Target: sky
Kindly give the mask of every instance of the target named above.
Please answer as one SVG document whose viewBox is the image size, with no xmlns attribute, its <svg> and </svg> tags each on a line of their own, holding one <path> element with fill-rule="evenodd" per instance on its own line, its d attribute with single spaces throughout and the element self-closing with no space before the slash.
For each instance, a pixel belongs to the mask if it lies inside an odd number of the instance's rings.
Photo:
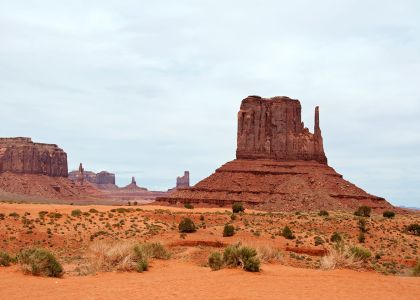
<svg viewBox="0 0 420 300">
<path fill-rule="evenodd" d="M 83 162 L 85 169 L 95 171 L 107 170 L 116 173 L 118 185 L 126 185 L 134 175 L 138 184 L 153 190 L 165 190 L 174 186 L 176 177 L 189 169 L 193 184 L 208 176 L 224 163 L 235 158 L 237 114 L 241 100 L 250 94 L 268 97 L 284 95 L 301 100 L 303 121 L 313 131 L 313 108 L 319 104 L 325 151 L 331 166 L 347 179 L 373 194 L 384 197 L 393 204 L 420 207 L 420 1 L 347 1 L 212 0 L 142 1 L 73 0 L 69 1 L 16 1 L 0 0 L 0 137 L 29 136 L 35 141 L 57 144 L 68 153 L 69 170 L 77 169 L 79 162 Z"/>
</svg>

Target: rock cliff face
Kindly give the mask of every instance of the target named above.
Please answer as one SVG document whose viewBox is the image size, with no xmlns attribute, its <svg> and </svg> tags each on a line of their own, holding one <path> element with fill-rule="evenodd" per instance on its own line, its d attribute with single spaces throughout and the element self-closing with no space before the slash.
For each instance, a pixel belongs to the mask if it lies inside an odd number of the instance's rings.
<svg viewBox="0 0 420 300">
<path fill-rule="evenodd" d="M 220 206 L 228 206 L 235 202 L 242 202 L 249 206 L 271 211 L 291 211 L 298 210 L 303 211 L 325 209 L 354 209 L 361 205 L 367 205 L 377 209 L 388 209 L 393 207 L 385 199 L 371 195 L 346 180 L 327 164 L 319 122 L 319 108 L 315 108 L 315 126 L 313 135 L 307 130 L 301 120 L 301 106 L 299 101 L 284 97 L 277 97 L 266 99 L 256 96 L 250 96 L 243 100 L 238 115 L 237 158 L 217 169 L 215 173 L 188 189 L 179 189 L 163 197 L 158 197 L 156 201 L 173 205 L 187 203 L 199 205 Z"/>
<path fill-rule="evenodd" d="M 85 171 L 83 167 L 82 163 L 80 163 L 78 171 L 73 171 L 69 172 L 68 177 L 72 180 L 83 184 L 84 180 L 92 184 L 101 189 L 114 188 L 118 188 L 115 184 L 115 174 L 106 171 L 102 171 L 98 173 L 95 173 L 91 171 Z"/>
<path fill-rule="evenodd" d="M 0 173 L 4 172 L 8 172 L 26 174 L 41 174 L 53 177 L 68 177 L 67 154 L 56 145 L 52 144 L 35 143 L 29 138 L 17 137 L 19 138 L 0 138 Z"/>
<path fill-rule="evenodd" d="M 319 108 L 315 108 L 315 123 L 314 134 L 310 133 L 301 120 L 301 105 L 299 101 L 285 97 L 274 97 L 269 99 L 265 99 L 258 96 L 250 96 L 243 100 L 238 115 L 237 151 L 236 155 L 238 159 L 256 159 L 261 158 L 279 160 L 313 160 L 327 165 L 327 159 L 324 152 L 321 131 L 319 125 Z"/>
</svg>

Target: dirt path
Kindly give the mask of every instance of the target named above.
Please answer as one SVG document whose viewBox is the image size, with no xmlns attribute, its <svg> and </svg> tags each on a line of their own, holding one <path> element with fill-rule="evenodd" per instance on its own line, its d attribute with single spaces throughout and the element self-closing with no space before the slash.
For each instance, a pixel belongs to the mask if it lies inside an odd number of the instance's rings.
<svg viewBox="0 0 420 300">
<path fill-rule="evenodd" d="M 174 261 L 154 261 L 151 270 L 142 274 L 136 273 L 105 273 L 94 276 L 78 277 L 65 277 L 61 279 L 42 278 L 23 275 L 17 267 L 0 268 L 0 299 L 7 299 L 342 299 L 419 299 L 420 291 L 420 278 L 384 276 L 374 273 L 358 272 L 347 270 L 324 271 L 294 268 L 277 265 L 263 265 L 263 272 L 257 274 L 247 273 L 243 271 L 226 269 L 214 272 L 207 268 Z"/>
</svg>

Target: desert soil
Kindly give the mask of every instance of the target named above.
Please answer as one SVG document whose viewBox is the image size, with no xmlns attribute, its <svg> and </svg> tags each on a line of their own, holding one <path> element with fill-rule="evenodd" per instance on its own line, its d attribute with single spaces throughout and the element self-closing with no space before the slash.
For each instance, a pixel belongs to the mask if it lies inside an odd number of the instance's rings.
<svg viewBox="0 0 420 300">
<path fill-rule="evenodd" d="M 420 278 L 407 276 L 419 258 L 420 238 L 403 231 L 408 224 L 420 222 L 420 214 L 397 214 L 396 219 L 386 219 L 377 213 L 367 220 L 366 240 L 362 245 L 358 241 L 358 218 L 347 212 L 330 212 L 330 216 L 322 217 L 315 213 L 265 213 L 249 210 L 232 220 L 231 213 L 224 208 L 203 208 L 187 209 L 152 205 L 124 207 L 108 206 L 84 206 L 45 204 L 0 203 L 0 249 L 13 254 L 26 247 L 34 246 L 46 248 L 55 253 L 64 266 L 66 273 L 61 279 L 35 277 L 23 274 L 18 266 L 0 267 L 0 299 L 136 299 L 140 297 L 149 299 L 354 299 L 364 297 L 370 299 L 420 299 Z M 98 240 L 134 240 L 140 242 L 156 241 L 162 243 L 172 254 L 170 261 L 153 260 L 149 271 L 142 273 L 123 273 L 115 272 L 83 275 L 80 271 L 91 243 Z M 255 247 L 268 247 L 280 251 L 281 257 L 274 262 L 264 262 L 260 273 L 248 273 L 239 269 L 227 269 L 212 271 L 206 265 L 209 254 L 214 251 L 223 251 L 223 247 L 238 242 Z M 348 270 L 323 271 L 319 269 L 321 256 L 332 246 L 330 238 L 333 232 L 339 232 L 347 244 L 362 246 L 372 252 L 371 260 L 360 271 Z M 194 234 L 181 235 L 178 231 L 178 223 L 184 217 L 190 217 L 199 228 Z M 230 223 L 236 227 L 237 233 L 232 237 L 222 237 L 223 225 Z M 293 240 L 286 240 L 280 233 L 285 224 L 290 226 L 297 237 Z M 315 246 L 314 242 L 315 236 L 323 240 L 322 244 Z M 72 211 L 80 209 L 82 215 L 72 217 Z"/>
</svg>

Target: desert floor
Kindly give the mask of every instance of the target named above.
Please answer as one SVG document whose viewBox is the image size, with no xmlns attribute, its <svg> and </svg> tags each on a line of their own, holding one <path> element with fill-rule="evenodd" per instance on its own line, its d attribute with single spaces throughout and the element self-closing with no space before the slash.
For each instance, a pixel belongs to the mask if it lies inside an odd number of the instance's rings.
<svg viewBox="0 0 420 300">
<path fill-rule="evenodd" d="M 420 278 L 407 276 L 419 257 L 420 238 L 406 233 L 404 229 L 407 224 L 420 222 L 420 214 L 397 215 L 395 219 L 390 220 L 374 214 L 367 221 L 366 241 L 361 245 L 372 252 L 372 259 L 359 271 L 345 269 L 325 271 L 319 269 L 321 255 L 333 244 L 329 239 L 333 232 L 340 232 L 347 244 L 358 245 L 358 218 L 347 212 L 331 212 L 329 217 L 318 216 L 317 212 L 307 213 L 287 213 L 271 214 L 248 210 L 232 220 L 229 208 L 199 208 L 191 209 L 166 207 L 150 205 L 131 207 L 99 206 L 86 206 L 43 204 L 0 203 L 0 248 L 13 254 L 26 247 L 44 247 L 55 253 L 64 266 L 66 273 L 61 279 L 44 278 L 24 275 L 18 266 L 0 267 L 0 299 L 229 299 L 361 299 L 420 299 Z M 132 240 L 140 242 L 160 241 L 172 254 L 170 260 L 153 260 L 150 264 L 150 270 L 144 273 L 128 272 L 101 272 L 84 275 L 78 271 L 87 262 L 85 257 L 89 252 L 89 244 L 98 241 Z M 249 273 L 239 269 L 227 269 L 212 271 L 206 266 L 208 255 L 214 251 L 223 251 L 223 247 L 238 242 L 258 248 L 267 246 L 280 252 L 280 258 L 272 262 L 263 262 L 261 273 Z M 182 217 L 191 217 L 199 228 L 195 233 L 180 235 L 177 226 Z M 287 240 L 279 234 L 284 225 L 290 226 L 297 237 L 293 240 Z M 232 237 L 222 237 L 223 225 L 230 223 L 236 227 L 237 233 Z M 320 237 L 324 242 L 315 246 L 314 237 Z M 83 213 L 78 216 L 72 216 L 71 212 L 78 209 Z"/>
<path fill-rule="evenodd" d="M 406 277 L 385 276 L 369 272 L 359 272 L 348 270 L 325 271 L 296 268 L 277 265 L 264 265 L 261 273 L 249 273 L 236 269 L 224 269 L 216 272 L 206 268 L 187 263 L 166 261 L 156 261 L 148 272 L 140 273 L 102 273 L 97 275 L 79 277 L 65 276 L 61 279 L 42 278 L 24 275 L 16 267 L 8 268 L 0 268 L 0 295 L 2 299 L 364 299 L 419 299 L 420 291 L 420 278 Z"/>
</svg>

